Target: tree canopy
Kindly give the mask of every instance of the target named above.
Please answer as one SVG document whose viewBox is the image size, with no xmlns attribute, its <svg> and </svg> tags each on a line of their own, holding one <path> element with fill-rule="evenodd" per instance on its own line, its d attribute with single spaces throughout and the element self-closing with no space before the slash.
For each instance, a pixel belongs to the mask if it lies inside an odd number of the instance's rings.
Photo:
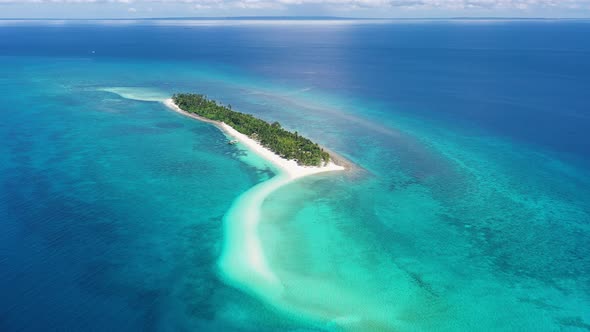
<svg viewBox="0 0 590 332">
<path fill-rule="evenodd" d="M 263 146 L 267 148 L 283 158 L 290 160 L 295 160 L 299 165 L 308 166 L 321 166 L 326 164 L 330 159 L 330 155 L 326 152 L 316 143 L 295 133 L 283 129 L 279 122 L 268 123 L 249 114 L 233 111 L 230 106 L 225 106 L 200 94 L 183 94 L 174 94 L 173 99 L 177 106 L 187 112 L 192 113 L 211 120 L 223 122 L 232 127 L 239 132 L 257 141 Z"/>
</svg>

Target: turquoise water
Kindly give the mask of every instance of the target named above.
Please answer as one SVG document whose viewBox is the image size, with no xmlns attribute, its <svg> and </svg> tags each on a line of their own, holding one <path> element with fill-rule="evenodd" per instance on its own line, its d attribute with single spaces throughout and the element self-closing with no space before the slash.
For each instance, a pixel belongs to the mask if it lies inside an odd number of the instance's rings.
<svg viewBox="0 0 590 332">
<path fill-rule="evenodd" d="M 353 64 L 332 67 L 311 61 L 299 71 L 329 71 L 331 82 L 289 75 L 296 70 L 285 65 L 282 76 L 274 78 L 264 59 L 275 65 L 287 57 L 268 40 L 255 47 L 258 60 L 213 59 L 200 53 L 193 59 L 176 59 L 173 53 L 153 58 L 137 55 L 91 58 L 60 49 L 42 56 L 3 56 L 0 65 L 0 98 L 4 120 L 0 124 L 0 217 L 2 228 L 0 235 L 0 330 L 191 330 L 284 331 L 329 330 L 387 331 L 440 330 L 582 331 L 590 329 L 590 251 L 590 178 L 583 148 L 588 144 L 578 130 L 585 127 L 579 80 L 572 83 L 565 105 L 575 124 L 551 121 L 564 132 L 551 134 L 555 142 L 544 144 L 545 113 L 529 121 L 528 134 L 511 132 L 513 123 L 520 123 L 518 107 L 502 100 L 514 113 L 506 126 L 491 125 L 490 114 L 446 117 L 436 113 L 440 95 L 430 94 L 432 115 L 418 101 L 426 92 L 400 97 L 398 104 L 384 97 L 387 72 L 371 86 Z M 224 248 L 224 222 L 238 217 L 251 188 L 275 182 L 278 171 L 241 147 L 228 145 L 226 137 L 214 127 L 176 114 L 157 101 L 177 91 L 197 91 L 311 137 L 357 164 L 358 171 L 311 176 L 278 188 L 262 203 L 258 233 L 269 264 L 285 289 L 279 296 L 265 297 L 224 278 L 218 264 Z M 330 28 L 329 34 L 356 51 L 359 40 L 341 41 L 359 31 Z M 539 86 L 570 75 L 568 67 L 539 75 Z M 539 101 L 511 95 L 531 110 L 543 110 Z M 248 37 L 209 27 L 208 34 L 223 33 L 236 40 L 251 41 Z M 317 47 L 322 56 L 340 59 L 350 55 Z M 460 76 L 453 76 L 447 90 L 459 89 Z M 291 43 L 301 43 L 298 31 L 288 33 Z M 161 29 L 150 27 L 136 33 L 140 36 Z M 470 65 L 484 69 L 489 59 Z M 419 88 L 403 78 L 408 90 Z M 115 40 L 132 40 L 108 34 Z"/>
<path fill-rule="evenodd" d="M 398 127 L 405 126 L 403 134 L 374 123 L 336 124 L 343 131 L 335 133 L 340 139 L 339 151 L 348 151 L 366 163 L 368 174 L 335 180 L 328 178 L 306 179 L 276 193 L 267 202 L 262 232 L 271 240 L 265 243 L 280 277 L 292 280 L 292 300 L 307 303 L 312 287 L 314 304 L 333 315 L 370 320 L 366 324 L 359 322 L 359 330 L 394 326 L 402 330 L 522 330 L 585 329 L 588 284 L 585 260 L 588 240 L 588 178 L 585 172 L 539 151 L 494 137 L 461 132 L 425 122 L 400 120 Z M 359 111 L 360 104 L 349 104 L 347 109 Z"/>
</svg>

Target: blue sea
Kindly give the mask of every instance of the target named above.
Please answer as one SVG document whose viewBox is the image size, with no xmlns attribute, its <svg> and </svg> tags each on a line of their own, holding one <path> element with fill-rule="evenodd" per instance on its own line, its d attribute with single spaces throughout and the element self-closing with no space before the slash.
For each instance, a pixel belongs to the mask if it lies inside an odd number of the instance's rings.
<svg viewBox="0 0 590 332">
<path fill-rule="evenodd" d="M 569 20 L 234 20 L 34 21 L 2 20 L 0 28 L 0 331 L 590 331 L 590 21 Z M 281 125 L 311 138 L 357 165 L 355 171 L 316 175 L 297 180 L 272 192 L 261 205 L 258 234 L 268 262 L 284 287 L 278 304 L 225 280 L 218 263 L 223 251 L 228 213 L 250 189 L 277 176 L 277 170 L 245 148 L 227 144 L 228 138 L 214 126 L 175 114 L 158 101 L 177 92 L 200 92 L 242 111 Z"/>
</svg>

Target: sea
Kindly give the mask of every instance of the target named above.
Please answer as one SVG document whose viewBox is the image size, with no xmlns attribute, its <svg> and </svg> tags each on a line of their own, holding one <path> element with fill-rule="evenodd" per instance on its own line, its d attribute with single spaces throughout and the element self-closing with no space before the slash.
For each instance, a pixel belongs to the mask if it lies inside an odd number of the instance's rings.
<svg viewBox="0 0 590 332">
<path fill-rule="evenodd" d="M 49 20 L 0 20 L 0 331 L 579 331 L 590 331 L 590 37 L 590 20 L 363 20 L 313 19 Z M 159 100 L 180 92 L 196 92 L 304 135 L 355 164 L 354 170 L 309 176 L 280 187 L 263 200 L 257 232 L 267 260 L 284 287 L 280 306 L 224 278 L 218 264 L 224 248 L 226 214 L 249 189 L 276 176 L 277 170 L 245 148 L 231 144 L 219 129 L 168 110 Z"/>
</svg>

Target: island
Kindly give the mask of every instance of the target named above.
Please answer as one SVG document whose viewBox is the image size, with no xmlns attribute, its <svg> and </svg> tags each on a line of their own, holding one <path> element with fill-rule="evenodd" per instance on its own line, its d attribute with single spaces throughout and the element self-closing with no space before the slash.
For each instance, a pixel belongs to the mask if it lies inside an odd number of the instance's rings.
<svg viewBox="0 0 590 332">
<path fill-rule="evenodd" d="M 200 94 L 183 93 L 173 95 L 172 99 L 174 103 L 185 112 L 195 114 L 205 119 L 226 124 L 234 129 L 238 132 L 247 136 L 282 158 L 289 160 L 294 160 L 299 166 L 326 166 L 330 161 L 330 154 L 323 149 L 317 144 L 295 132 L 286 130 L 277 122 L 269 123 L 252 115 L 239 112 L 232 110 L 231 105 L 222 105 Z"/>
<path fill-rule="evenodd" d="M 172 98 L 161 100 L 168 108 L 182 115 L 213 124 L 231 138 L 231 142 L 236 142 L 265 160 L 275 167 L 276 175 L 269 179 L 257 184 L 239 196 L 224 217 L 224 240 L 222 252 L 218 262 L 220 276 L 226 283 L 245 291 L 288 313 L 292 310 L 286 306 L 282 295 L 284 288 L 283 282 L 268 263 L 258 235 L 258 225 L 260 221 L 263 202 L 276 190 L 300 178 L 326 172 L 342 171 L 353 166 L 341 157 L 329 153 L 317 144 L 295 132 L 286 131 L 278 122 L 270 123 L 250 115 L 232 110 L 231 105 L 224 106 L 202 95 L 185 93 L 187 94 L 175 94 Z M 109 91 L 135 98 L 139 97 L 130 93 L 121 94 L 121 89 L 110 89 Z"/>
<path fill-rule="evenodd" d="M 268 197 L 281 188 L 304 177 L 333 174 L 359 174 L 359 167 L 335 153 L 324 148 L 295 132 L 286 131 L 279 123 L 269 123 L 250 115 L 234 111 L 230 106 L 223 106 L 203 95 L 193 94 L 176 94 L 171 97 L 148 90 L 125 87 L 106 87 L 99 90 L 117 94 L 124 98 L 149 102 L 159 102 L 175 113 L 213 125 L 223 132 L 237 149 L 241 149 L 262 159 L 263 163 L 256 162 L 250 166 L 259 167 L 269 167 L 274 175 L 259 182 L 235 198 L 230 208 L 223 217 L 224 238 L 217 266 L 220 278 L 229 285 L 247 292 L 286 314 L 301 317 L 302 312 L 285 299 L 285 282 L 269 262 L 259 235 L 259 224 L 263 216 L 262 208 Z M 315 319 L 316 315 L 308 312 L 309 319 Z M 250 163 L 253 158 L 244 158 L 243 162 Z"/>
</svg>

